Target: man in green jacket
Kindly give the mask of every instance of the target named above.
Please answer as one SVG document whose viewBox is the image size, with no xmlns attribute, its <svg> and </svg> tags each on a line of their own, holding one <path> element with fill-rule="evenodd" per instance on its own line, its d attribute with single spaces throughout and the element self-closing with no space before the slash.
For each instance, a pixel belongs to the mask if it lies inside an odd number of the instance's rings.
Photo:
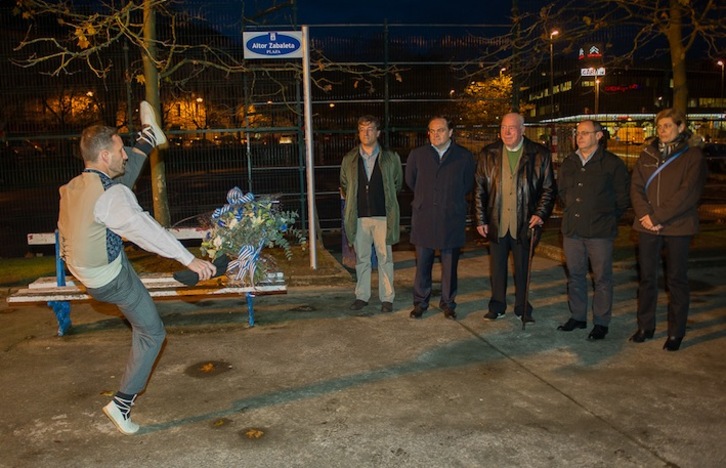
<svg viewBox="0 0 726 468">
<path fill-rule="evenodd" d="M 393 262 L 391 246 L 399 241 L 400 233 L 400 211 L 396 193 L 402 188 L 403 177 L 401 160 L 397 153 L 389 150 L 382 149 L 378 142 L 380 131 L 380 122 L 375 116 L 365 115 L 358 119 L 358 136 L 361 144 L 345 155 L 341 163 L 340 178 L 341 194 L 345 200 L 344 225 L 348 241 L 355 248 L 357 282 L 355 290 L 356 299 L 350 306 L 350 310 L 359 310 L 368 305 L 371 293 L 371 245 L 375 247 L 378 263 L 379 295 L 382 312 L 392 312 L 395 293 L 393 285 Z"/>
</svg>

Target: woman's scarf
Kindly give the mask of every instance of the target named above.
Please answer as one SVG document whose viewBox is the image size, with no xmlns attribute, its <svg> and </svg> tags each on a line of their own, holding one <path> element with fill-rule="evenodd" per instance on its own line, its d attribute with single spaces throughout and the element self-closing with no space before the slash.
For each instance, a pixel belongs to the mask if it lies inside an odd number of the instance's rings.
<svg viewBox="0 0 726 468">
<path fill-rule="evenodd" d="M 661 154 L 662 159 L 666 159 L 675 152 L 676 149 L 684 145 L 688 140 L 691 134 L 687 131 L 684 131 L 677 136 L 673 141 L 666 143 L 658 141 L 658 149 Z"/>
</svg>

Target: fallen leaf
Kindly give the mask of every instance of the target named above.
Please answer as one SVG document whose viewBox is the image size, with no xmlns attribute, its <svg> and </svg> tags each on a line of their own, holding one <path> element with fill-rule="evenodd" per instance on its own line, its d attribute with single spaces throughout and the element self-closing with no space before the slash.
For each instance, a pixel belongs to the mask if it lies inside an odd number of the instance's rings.
<svg viewBox="0 0 726 468">
<path fill-rule="evenodd" d="M 245 435 L 250 439 L 257 439 L 261 438 L 264 434 L 264 432 L 260 430 L 256 429 L 250 429 L 245 432 Z"/>
</svg>

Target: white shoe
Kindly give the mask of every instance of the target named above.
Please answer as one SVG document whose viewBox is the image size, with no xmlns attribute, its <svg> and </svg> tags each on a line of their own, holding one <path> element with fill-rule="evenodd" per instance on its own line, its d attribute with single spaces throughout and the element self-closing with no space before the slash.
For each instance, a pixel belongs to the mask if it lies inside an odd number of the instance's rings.
<svg viewBox="0 0 726 468">
<path fill-rule="evenodd" d="M 146 101 L 142 101 L 140 105 L 140 118 L 142 126 L 148 126 L 152 129 L 156 142 L 156 146 L 164 148 L 168 146 L 168 140 L 161 128 L 155 112 L 151 105 Z"/>
<path fill-rule="evenodd" d="M 136 433 L 139 429 L 139 425 L 132 422 L 130 418 L 126 419 L 113 400 L 103 407 L 103 411 L 106 415 L 114 424 L 121 433 L 128 435 Z"/>
</svg>

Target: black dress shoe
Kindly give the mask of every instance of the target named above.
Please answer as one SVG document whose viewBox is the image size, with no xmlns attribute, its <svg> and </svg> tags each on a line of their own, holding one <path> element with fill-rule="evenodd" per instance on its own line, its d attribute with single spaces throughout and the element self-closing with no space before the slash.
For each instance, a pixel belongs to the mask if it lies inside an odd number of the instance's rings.
<svg viewBox="0 0 726 468">
<path fill-rule="evenodd" d="M 652 339 L 654 335 L 654 330 L 642 330 L 638 329 L 630 338 L 630 341 L 637 343 L 641 343 L 648 339 Z"/>
<path fill-rule="evenodd" d="M 594 325 L 594 327 L 588 336 L 588 340 L 599 340 L 604 339 L 608 332 L 608 327 L 600 325 Z"/>
<path fill-rule="evenodd" d="M 444 307 L 443 310 L 444 315 L 446 319 L 456 320 L 457 316 L 453 308 L 448 307 Z"/>
<path fill-rule="evenodd" d="M 386 313 L 392 313 L 393 311 L 393 305 L 391 302 L 387 302 L 383 301 L 381 307 L 381 312 Z"/>
<path fill-rule="evenodd" d="M 417 318 L 415 319 L 421 318 L 425 310 L 425 309 L 422 308 L 418 306 L 414 306 L 416 307 L 410 312 L 410 318 Z"/>
<path fill-rule="evenodd" d="M 571 331 L 575 329 L 584 329 L 587 325 L 587 321 L 581 321 L 570 318 L 567 322 L 562 325 L 558 326 L 557 330 L 566 331 Z"/>
<path fill-rule="evenodd" d="M 675 351 L 679 350 L 683 337 L 677 337 L 669 336 L 665 342 L 663 349 L 669 351 Z"/>
</svg>

